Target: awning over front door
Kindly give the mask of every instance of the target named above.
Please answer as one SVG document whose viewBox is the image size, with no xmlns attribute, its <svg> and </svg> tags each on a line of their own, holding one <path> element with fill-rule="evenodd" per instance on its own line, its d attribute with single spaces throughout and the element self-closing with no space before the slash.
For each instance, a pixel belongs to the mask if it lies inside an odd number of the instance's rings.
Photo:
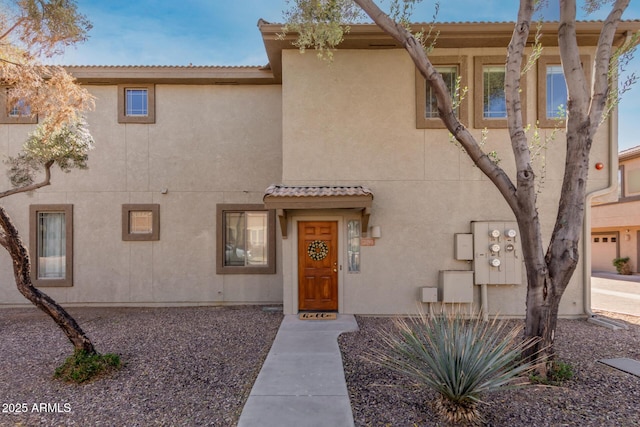
<svg viewBox="0 0 640 427">
<path fill-rule="evenodd" d="M 263 198 L 266 209 L 276 209 L 280 222 L 283 238 L 287 238 L 287 222 L 286 211 L 302 209 L 353 209 L 360 210 L 362 215 L 362 231 L 367 232 L 370 212 L 373 198 L 373 194 L 369 188 L 362 186 L 297 186 L 271 185 L 265 191 Z"/>
</svg>

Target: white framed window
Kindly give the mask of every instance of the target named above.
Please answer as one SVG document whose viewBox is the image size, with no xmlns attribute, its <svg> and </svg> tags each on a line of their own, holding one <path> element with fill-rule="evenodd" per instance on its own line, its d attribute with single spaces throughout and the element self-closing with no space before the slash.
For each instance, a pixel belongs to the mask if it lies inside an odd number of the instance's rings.
<svg viewBox="0 0 640 427">
<path fill-rule="evenodd" d="M 275 274 L 275 212 L 271 210 L 266 210 L 263 205 L 217 205 L 217 274 Z"/>
<path fill-rule="evenodd" d="M 126 101 L 125 99 L 126 110 L 125 114 L 129 117 L 147 117 L 149 112 L 148 109 L 148 90 L 143 88 L 126 88 L 125 93 Z"/>
<path fill-rule="evenodd" d="M 474 126 L 479 129 L 484 128 L 505 128 L 508 126 L 507 121 L 507 112 L 505 86 L 506 76 L 505 56 L 481 56 L 479 57 L 474 57 Z M 523 121 L 526 117 L 526 74 L 520 76 L 520 104 Z M 523 57 L 523 64 L 527 62 L 527 57 Z"/>
<path fill-rule="evenodd" d="M 449 91 L 451 97 L 454 98 L 456 82 L 459 75 L 458 66 L 436 66 L 435 68 L 442 77 Z M 426 94 L 425 117 L 428 118 L 438 118 L 439 114 L 437 106 L 437 101 L 435 93 L 433 89 L 430 85 L 426 85 Z"/>
<path fill-rule="evenodd" d="M 31 116 L 31 108 L 23 99 L 10 105 L 9 102 L 9 95 L 10 87 L 6 86 L 0 86 L 0 124 L 34 124 L 38 122 L 38 117 L 35 115 Z"/>
<path fill-rule="evenodd" d="M 33 283 L 38 286 L 72 286 L 73 260 L 73 205 L 30 205 L 30 253 L 32 261 L 32 268 L 31 273 Z"/>
<path fill-rule="evenodd" d="M 539 58 L 537 62 L 537 85 L 538 83 L 537 116 L 538 126 L 550 128 L 556 127 L 564 125 L 567 112 L 568 91 L 560 58 L 558 55 L 544 55 Z M 587 81 L 590 81 L 590 59 L 589 55 L 581 55 L 580 57 Z"/>
<path fill-rule="evenodd" d="M 482 87 L 483 115 L 483 119 L 501 119 L 507 117 L 506 106 L 506 101 L 504 88 L 505 82 L 505 66 L 488 65 L 483 67 L 483 83 Z"/>
<path fill-rule="evenodd" d="M 155 85 L 151 84 L 134 84 L 130 85 L 122 84 L 118 86 L 118 123 L 140 123 L 144 124 L 155 123 Z"/>
<path fill-rule="evenodd" d="M 567 88 L 562 67 L 561 65 L 546 65 L 546 119 L 562 119 L 566 117 Z"/>
<path fill-rule="evenodd" d="M 416 68 L 416 128 L 422 129 L 427 128 L 444 128 L 444 125 L 439 117 L 436 98 L 433 89 L 427 84 L 425 79 Z M 445 56 L 443 57 L 431 57 L 430 59 L 435 68 L 442 76 L 449 90 L 453 99 L 456 95 L 456 84 L 459 83 L 459 90 L 468 87 L 467 78 L 468 69 L 466 56 Z M 460 101 L 456 111 L 456 115 L 461 122 L 468 123 L 468 99 L 464 98 Z"/>
<path fill-rule="evenodd" d="M 559 56 L 544 56 L 538 59 L 538 125 L 541 127 L 556 127 L 562 125 L 566 116 L 566 109 L 568 93 L 563 71 Z"/>
</svg>

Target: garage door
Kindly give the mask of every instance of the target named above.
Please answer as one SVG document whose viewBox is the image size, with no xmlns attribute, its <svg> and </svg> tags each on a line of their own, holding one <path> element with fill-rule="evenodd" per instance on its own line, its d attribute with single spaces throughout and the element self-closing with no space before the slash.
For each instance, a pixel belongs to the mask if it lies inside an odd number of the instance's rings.
<svg viewBox="0 0 640 427">
<path fill-rule="evenodd" d="M 613 233 L 609 234 L 593 234 L 591 238 L 592 254 L 592 271 L 597 271 L 616 272 L 616 270 L 612 263 L 614 258 L 616 258 L 618 253 L 618 237 L 617 233 Z"/>
</svg>

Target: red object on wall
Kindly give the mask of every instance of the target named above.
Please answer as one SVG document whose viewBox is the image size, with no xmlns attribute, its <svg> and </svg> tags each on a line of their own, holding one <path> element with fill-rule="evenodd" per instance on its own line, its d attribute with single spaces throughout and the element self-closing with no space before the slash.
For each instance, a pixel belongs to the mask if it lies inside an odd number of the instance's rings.
<svg viewBox="0 0 640 427">
<path fill-rule="evenodd" d="M 601 162 L 599 162 L 595 164 L 595 168 L 598 170 L 602 170 L 604 168 L 604 164 Z"/>
</svg>

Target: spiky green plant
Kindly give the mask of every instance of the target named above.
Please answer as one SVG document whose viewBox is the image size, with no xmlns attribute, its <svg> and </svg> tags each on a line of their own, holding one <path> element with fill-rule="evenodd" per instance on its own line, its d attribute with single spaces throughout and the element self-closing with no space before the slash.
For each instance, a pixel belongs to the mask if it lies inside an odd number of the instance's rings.
<svg viewBox="0 0 640 427">
<path fill-rule="evenodd" d="M 521 360 L 521 355 L 524 350 L 535 344 L 535 340 L 524 340 L 521 336 L 522 326 L 509 326 L 505 320 L 482 321 L 478 318 L 468 319 L 458 312 L 437 315 L 420 312 L 417 317 L 395 319 L 393 329 L 380 332 L 383 343 L 382 349 L 373 353 L 373 361 L 393 370 L 407 375 L 437 392 L 436 410 L 448 423 L 472 425 L 482 422 L 478 406 L 482 395 L 508 387 L 514 387 L 526 384 L 528 375 L 535 367 Z"/>
</svg>

